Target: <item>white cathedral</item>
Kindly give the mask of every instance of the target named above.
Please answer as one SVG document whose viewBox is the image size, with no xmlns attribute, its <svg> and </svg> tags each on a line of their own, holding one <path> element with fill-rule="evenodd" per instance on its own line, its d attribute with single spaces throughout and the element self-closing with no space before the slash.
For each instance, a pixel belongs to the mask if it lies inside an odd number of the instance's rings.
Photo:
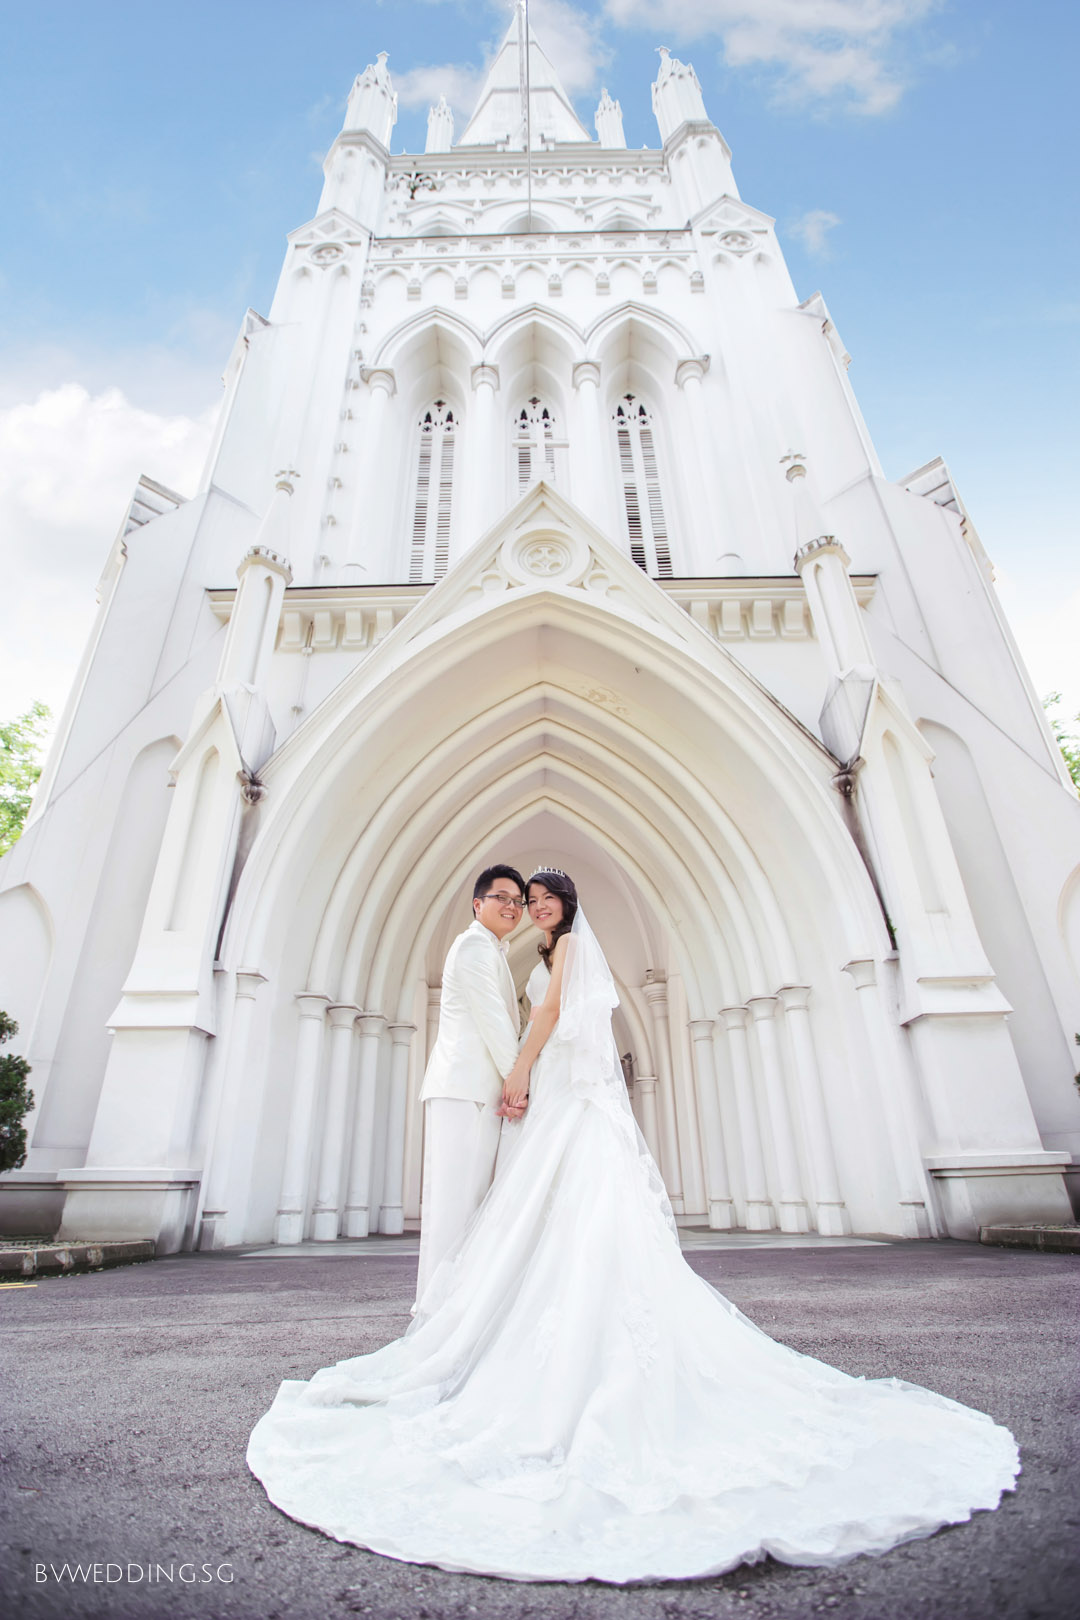
<svg viewBox="0 0 1080 1620">
<path fill-rule="evenodd" d="M 160 1252 L 402 1233 L 421 1221 L 422 1073 L 438 1022 L 441 964 L 485 863 L 552 864 L 572 873 L 617 977 L 616 1033 L 635 1112 L 682 1222 L 726 1231 L 974 1237 L 987 1222 L 1070 1220 L 1069 1177 L 1080 1179 L 1080 806 L 997 601 L 987 556 L 941 459 L 894 483 L 884 476 L 846 375 L 848 357 L 820 293 L 799 301 L 769 217 L 742 200 L 694 70 L 663 51 L 652 97 L 661 146 L 628 151 L 619 106 L 604 92 L 589 135 L 538 42 L 517 21 L 459 138 L 445 101 L 431 110 L 423 155 L 391 155 L 396 99 L 384 54 L 355 80 L 314 219 L 292 232 L 269 316 L 247 311 L 225 374 L 225 399 L 200 490 L 189 500 L 143 478 L 103 569 L 98 616 L 21 840 L 0 864 L 0 1007 L 18 1019 L 36 1100 L 25 1167 L 0 1178 L 2 1230 L 87 1239 L 153 1237 Z M 510 943 L 519 986 L 536 960 L 537 933 L 524 923 Z"/>
</svg>

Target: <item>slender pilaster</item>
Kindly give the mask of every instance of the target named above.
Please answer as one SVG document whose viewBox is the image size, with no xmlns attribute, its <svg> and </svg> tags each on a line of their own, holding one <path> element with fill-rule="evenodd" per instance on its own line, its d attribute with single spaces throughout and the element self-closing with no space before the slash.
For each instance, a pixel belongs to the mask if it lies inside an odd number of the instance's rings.
<svg viewBox="0 0 1080 1620">
<path fill-rule="evenodd" d="M 392 1044 L 391 1057 L 389 1105 L 386 1138 L 386 1166 L 384 1192 L 379 1221 L 379 1232 L 392 1235 L 404 1232 L 404 1214 L 403 1199 L 406 1111 L 411 1045 L 417 1026 L 404 1022 L 395 1022 L 388 1026 Z"/>
<path fill-rule="evenodd" d="M 818 1232 L 828 1235 L 841 1235 L 850 1231 L 850 1220 L 840 1190 L 809 1014 L 810 987 L 786 985 L 777 992 L 783 1007 L 783 1020 L 789 1036 L 793 1065 L 793 1085 L 798 1102 L 810 1165 L 811 1195 L 816 1211 Z"/>
<path fill-rule="evenodd" d="M 701 495 L 692 504 L 691 518 L 696 524 L 700 555 L 704 558 L 717 558 L 738 550 L 727 511 L 727 498 L 716 478 L 717 454 L 709 428 L 709 409 L 704 395 L 703 380 L 710 363 L 708 355 L 681 360 L 675 371 L 676 384 L 682 393 L 685 414 L 689 419 L 691 444 L 688 448 L 697 470 L 687 486 Z"/>
<path fill-rule="evenodd" d="M 727 1230 L 734 1226 L 734 1209 L 727 1166 L 713 1043 L 714 1020 L 701 1018 L 689 1020 L 702 1125 L 710 1229 Z"/>
<path fill-rule="evenodd" d="M 882 999 L 877 965 L 871 958 L 849 961 L 844 968 L 854 982 L 871 1062 L 874 1067 L 877 1094 L 885 1115 L 887 1136 L 899 1195 L 900 1229 L 903 1236 L 915 1238 L 934 1236 L 932 1207 L 915 1125 L 901 1091 L 903 1079 L 896 1053 L 896 1032 Z"/>
<path fill-rule="evenodd" d="M 654 1037 L 653 1046 L 658 1071 L 661 1166 L 670 1201 L 676 1214 L 683 1214 L 683 1196 L 675 1105 L 667 982 L 661 977 L 649 977 L 642 988 L 652 1016 Z"/>
<path fill-rule="evenodd" d="M 236 976 L 235 999 L 218 1099 L 218 1107 L 208 1162 L 206 1189 L 199 1236 L 199 1250 L 214 1250 L 228 1246 L 229 1238 L 227 1231 L 229 1208 L 238 1190 L 235 1181 L 244 1143 L 251 1144 L 251 1122 L 248 1050 L 257 992 L 267 979 L 262 973 L 241 970 Z M 232 1234 L 234 1242 L 242 1240 L 242 1232 Z"/>
<path fill-rule="evenodd" d="M 607 530 L 609 526 L 608 458 L 604 454 L 600 387 L 601 371 L 599 362 L 588 360 L 578 362 L 573 366 L 572 379 L 577 398 L 577 431 L 571 446 L 571 497 L 599 528 Z"/>
<path fill-rule="evenodd" d="M 396 376 L 389 367 L 365 371 L 364 377 L 369 393 L 362 459 L 353 511 L 345 574 L 346 584 L 363 584 L 379 578 L 380 569 L 389 564 L 391 548 L 388 532 L 386 465 L 390 403 L 396 392 Z"/>
<path fill-rule="evenodd" d="M 638 1105 L 639 1124 L 643 1136 L 651 1154 L 658 1167 L 661 1163 L 660 1134 L 656 1093 L 658 1080 L 653 1076 L 636 1076 L 634 1083 L 635 1099 Z"/>
<path fill-rule="evenodd" d="M 299 1017 L 286 1150 L 273 1237 L 274 1244 L 294 1244 L 302 1241 L 309 1180 L 311 1149 L 326 1013 L 331 998 L 320 993 L 304 992 L 297 996 Z"/>
<path fill-rule="evenodd" d="M 505 456 L 496 418 L 496 397 L 499 387 L 499 368 L 488 364 L 473 366 L 471 373 L 473 396 L 472 421 L 467 426 L 467 477 L 464 484 L 466 499 L 466 520 L 458 543 L 466 551 L 495 521 L 505 502 Z"/>
<path fill-rule="evenodd" d="M 334 1241 L 338 1237 L 349 1082 L 352 1068 L 355 1022 L 362 1010 L 354 1004 L 332 1004 L 327 1010 L 331 1028 L 329 1074 L 315 1206 L 313 1214 L 312 1237 L 318 1241 Z"/>
<path fill-rule="evenodd" d="M 379 1055 L 381 1038 L 386 1024 L 385 1016 L 378 1013 L 366 1013 L 359 1019 L 360 1039 L 358 1094 L 351 1154 L 349 1187 L 344 1216 L 343 1229 L 345 1237 L 368 1237 L 374 1223 L 370 1206 Z"/>
<path fill-rule="evenodd" d="M 809 1231 L 809 1213 L 801 1190 L 798 1163 L 787 1100 L 775 1018 L 779 1002 L 777 997 L 753 997 L 748 1000 L 747 1006 L 752 1015 L 778 1179 L 780 1229 L 789 1232 Z"/>
<path fill-rule="evenodd" d="M 720 1017 L 725 1030 L 739 1122 L 739 1131 L 746 1190 L 746 1228 L 751 1231 L 771 1230 L 777 1225 L 768 1189 L 747 1036 L 750 1015 L 745 1007 L 734 1006 L 721 1009 Z"/>
<path fill-rule="evenodd" d="M 427 991 L 425 1041 L 425 1062 L 430 1060 L 438 1034 L 441 1006 L 441 985 L 428 984 Z"/>
</svg>

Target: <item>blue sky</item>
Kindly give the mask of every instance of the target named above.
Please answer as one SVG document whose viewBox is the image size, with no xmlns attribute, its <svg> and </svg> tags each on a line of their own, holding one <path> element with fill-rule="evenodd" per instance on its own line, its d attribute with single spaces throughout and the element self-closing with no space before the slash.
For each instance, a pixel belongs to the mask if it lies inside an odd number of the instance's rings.
<svg viewBox="0 0 1080 1620">
<path fill-rule="evenodd" d="M 1080 9 L 1067 0 L 1040 0 L 1028 7 L 988 0 L 532 0 L 535 30 L 562 72 L 588 128 L 602 83 L 622 102 L 629 144 L 659 144 L 648 95 L 660 43 L 696 65 L 710 114 L 731 143 L 742 196 L 776 217 L 800 297 L 821 288 L 853 360 L 852 379 L 889 477 L 943 453 L 998 570 L 1002 592 L 1041 691 L 1063 687 L 1072 712 L 1080 708 L 1080 551 L 1074 505 L 1078 333 L 1075 88 Z M 138 471 L 191 489 L 232 339 L 245 307 L 268 309 L 287 233 L 312 215 L 318 200 L 321 156 L 334 136 L 352 77 L 383 49 L 403 101 L 393 149 L 422 150 L 427 104 L 441 86 L 463 101 L 512 15 L 503 0 L 186 0 L 179 6 L 120 0 L 52 0 L 48 6 L 0 0 L 6 57 L 0 70 L 0 520 L 18 607 L 19 631 L 0 658 L 0 719 L 39 694 L 59 704 L 93 611 L 92 587 Z"/>
</svg>

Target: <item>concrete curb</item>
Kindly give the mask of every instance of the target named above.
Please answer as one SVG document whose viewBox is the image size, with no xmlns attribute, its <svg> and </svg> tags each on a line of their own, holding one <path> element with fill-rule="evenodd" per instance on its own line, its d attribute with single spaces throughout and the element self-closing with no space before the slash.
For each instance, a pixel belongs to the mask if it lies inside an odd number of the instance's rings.
<svg viewBox="0 0 1080 1620">
<path fill-rule="evenodd" d="M 151 1239 L 126 1241 L 105 1241 L 98 1243 L 77 1243 L 0 1248 L 0 1277 L 57 1274 L 98 1269 L 155 1258 L 155 1242 Z"/>
<path fill-rule="evenodd" d="M 1080 1223 L 1054 1225 L 993 1225 L 980 1228 L 980 1241 L 985 1244 L 1017 1248 L 1026 1248 L 1059 1253 L 1080 1253 Z"/>
</svg>

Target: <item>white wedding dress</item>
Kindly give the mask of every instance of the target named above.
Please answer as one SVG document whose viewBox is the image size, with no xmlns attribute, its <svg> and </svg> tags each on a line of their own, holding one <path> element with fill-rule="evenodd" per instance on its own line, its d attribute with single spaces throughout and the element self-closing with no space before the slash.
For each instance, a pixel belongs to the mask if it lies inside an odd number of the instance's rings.
<svg viewBox="0 0 1080 1620">
<path fill-rule="evenodd" d="M 457 1252 L 436 1273 L 406 1334 L 381 1350 L 321 1369 L 307 1382 L 286 1380 L 251 1434 L 246 1461 L 280 1510 L 334 1537 L 401 1560 L 524 1580 L 632 1582 L 706 1576 L 767 1555 L 792 1564 L 831 1565 L 914 1538 L 996 1506 L 1020 1469 L 1013 1435 L 986 1415 L 900 1379 L 857 1379 L 773 1341 L 684 1263 L 665 1191 L 609 1061 L 611 996 L 567 1013 L 568 963 L 560 1021 L 532 1070 L 529 1107 L 487 1196 Z M 544 995 L 548 971 L 539 965 L 527 986 L 533 1005 Z"/>
</svg>

